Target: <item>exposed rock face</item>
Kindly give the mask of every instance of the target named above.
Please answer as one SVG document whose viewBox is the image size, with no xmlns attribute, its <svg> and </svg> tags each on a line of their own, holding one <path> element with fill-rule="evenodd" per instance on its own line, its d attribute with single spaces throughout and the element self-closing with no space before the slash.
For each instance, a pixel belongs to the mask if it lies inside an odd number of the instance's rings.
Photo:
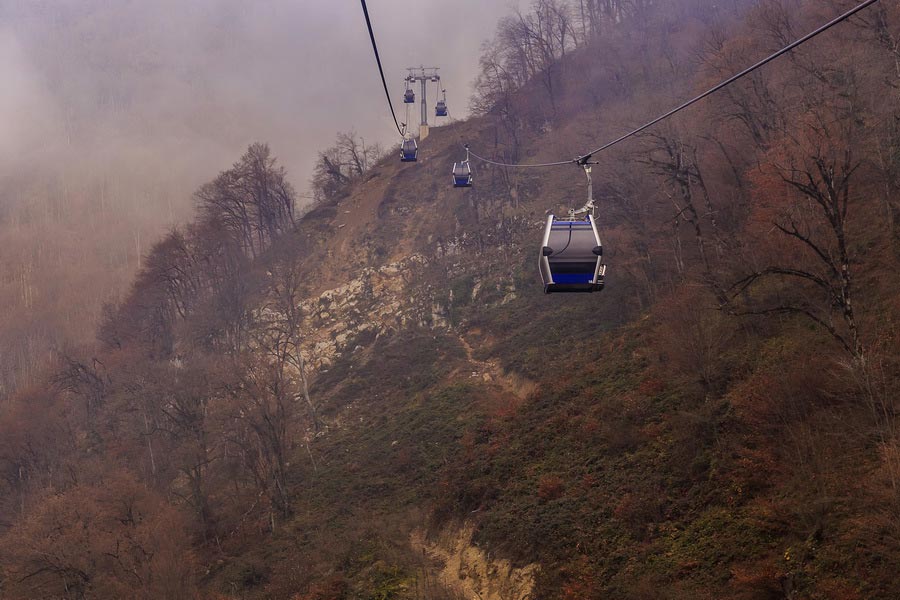
<svg viewBox="0 0 900 600">
<path fill-rule="evenodd" d="M 305 315 L 304 330 L 308 334 L 307 343 L 308 353 L 307 362 L 313 369 L 328 368 L 337 356 L 386 332 L 398 330 L 410 325 L 444 328 L 448 326 L 445 314 L 446 309 L 434 300 L 433 295 L 421 290 L 415 291 L 418 274 L 428 261 L 422 255 L 413 255 L 378 268 L 362 267 L 358 276 L 347 283 L 326 291 L 318 296 L 301 302 L 301 309 Z"/>
<path fill-rule="evenodd" d="M 476 598 L 482 600 L 529 600 L 532 596 L 535 577 L 539 568 L 538 564 L 530 564 L 520 568 L 513 567 L 509 561 L 504 559 L 491 559 L 479 548 L 472 544 L 473 525 L 467 524 L 461 527 L 451 527 L 445 529 L 433 539 L 427 539 L 421 531 L 414 532 L 411 542 L 415 548 L 420 550 L 436 564 L 435 574 L 444 586 L 466 598 Z"/>
</svg>

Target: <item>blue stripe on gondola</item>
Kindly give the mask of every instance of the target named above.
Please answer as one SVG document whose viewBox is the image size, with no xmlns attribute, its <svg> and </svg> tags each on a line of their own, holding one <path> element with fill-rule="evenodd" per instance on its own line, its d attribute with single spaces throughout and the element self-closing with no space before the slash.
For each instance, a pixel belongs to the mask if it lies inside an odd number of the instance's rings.
<svg viewBox="0 0 900 600">
<path fill-rule="evenodd" d="M 553 282 L 556 284 L 590 283 L 593 278 L 593 272 L 588 273 L 567 273 L 553 274 Z"/>
</svg>

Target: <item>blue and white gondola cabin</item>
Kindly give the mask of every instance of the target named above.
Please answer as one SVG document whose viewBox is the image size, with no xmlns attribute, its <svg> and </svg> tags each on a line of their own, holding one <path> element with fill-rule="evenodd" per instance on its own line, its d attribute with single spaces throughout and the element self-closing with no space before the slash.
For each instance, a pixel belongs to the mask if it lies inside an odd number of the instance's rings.
<svg viewBox="0 0 900 600">
<path fill-rule="evenodd" d="M 417 161 L 417 141 L 413 138 L 408 138 L 403 141 L 401 145 L 400 157 L 402 162 L 413 162 Z"/>
<path fill-rule="evenodd" d="M 455 162 L 452 169 L 453 183 L 454 187 L 471 187 L 473 182 L 473 174 L 468 160 L 460 162 Z"/>
<path fill-rule="evenodd" d="M 551 214 L 547 220 L 543 240 L 539 265 L 545 293 L 576 292 L 591 292 L 603 290 L 606 266 L 602 262 L 602 247 L 593 216 L 588 214 L 585 220 L 577 220 L 573 218 L 557 219 Z"/>
</svg>

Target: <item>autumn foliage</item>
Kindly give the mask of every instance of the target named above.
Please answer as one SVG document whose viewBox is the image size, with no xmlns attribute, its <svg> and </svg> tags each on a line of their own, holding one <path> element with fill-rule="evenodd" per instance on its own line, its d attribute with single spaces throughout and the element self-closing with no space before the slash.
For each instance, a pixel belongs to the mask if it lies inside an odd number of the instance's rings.
<svg viewBox="0 0 900 600">
<path fill-rule="evenodd" d="M 401 165 L 346 133 L 318 159 L 315 209 L 295 214 L 295 192 L 266 144 L 257 144 L 195 194 L 196 217 L 162 236 L 145 256 L 127 295 L 103 308 L 95 346 L 58 348 L 41 372 L 19 377 L 30 351 L 17 355 L 0 411 L 0 596 L 12 598 L 282 598 L 288 600 L 454 598 L 463 592 L 446 580 L 446 565 L 470 585 L 518 585 L 519 598 L 895 598 L 900 554 L 900 433 L 895 400 L 900 387 L 898 210 L 900 206 L 900 10 L 885 1 L 735 85 L 595 159 L 594 186 L 610 276 L 603 294 L 545 298 L 534 279 L 535 237 L 546 212 L 582 202 L 584 179 L 567 168 L 523 172 L 486 165 L 478 168 L 476 187 L 463 193 L 444 184 L 461 136 L 503 160 L 549 161 L 617 135 L 789 42 L 847 6 L 845 2 L 718 1 L 636 2 L 539 0 L 504 21 L 484 51 L 474 99 L 476 118 L 432 131 L 418 165 Z M 31 297 L 30 272 L 1 290 Z M 452 537 L 469 531 L 481 555 Z"/>
</svg>

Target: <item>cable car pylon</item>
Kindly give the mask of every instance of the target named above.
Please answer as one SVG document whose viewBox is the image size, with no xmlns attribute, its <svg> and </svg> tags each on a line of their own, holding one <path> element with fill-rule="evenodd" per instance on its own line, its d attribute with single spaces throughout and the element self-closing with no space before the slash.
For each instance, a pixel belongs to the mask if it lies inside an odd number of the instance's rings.
<svg viewBox="0 0 900 600">
<path fill-rule="evenodd" d="M 427 99 L 427 82 L 440 82 L 441 79 L 438 73 L 439 67 L 427 67 L 421 66 L 407 68 L 408 74 L 405 79 L 407 87 L 407 95 L 412 91 L 409 85 L 420 82 L 420 124 L 419 139 L 424 140 L 429 133 Z M 414 94 L 413 99 L 408 102 L 410 103 L 414 101 Z M 406 96 L 403 101 L 407 102 Z"/>
</svg>

